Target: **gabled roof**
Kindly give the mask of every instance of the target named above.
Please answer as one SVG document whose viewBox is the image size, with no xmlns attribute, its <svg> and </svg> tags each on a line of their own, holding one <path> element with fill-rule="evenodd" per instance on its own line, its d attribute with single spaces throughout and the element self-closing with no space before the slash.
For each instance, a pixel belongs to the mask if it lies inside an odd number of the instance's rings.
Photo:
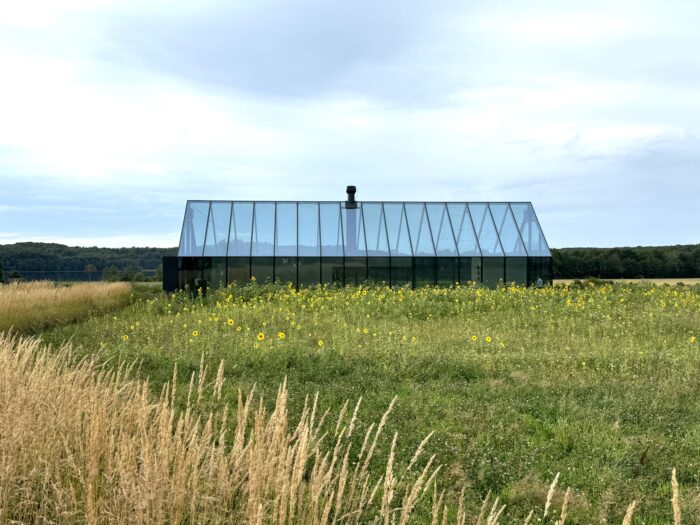
<svg viewBox="0 0 700 525">
<path fill-rule="evenodd" d="M 390 256 L 539 256 L 550 257 L 551 253 L 532 206 L 530 202 L 357 202 L 357 208 L 347 208 L 345 202 L 293 201 L 187 201 L 178 256 L 341 256 L 383 257 Z"/>
</svg>

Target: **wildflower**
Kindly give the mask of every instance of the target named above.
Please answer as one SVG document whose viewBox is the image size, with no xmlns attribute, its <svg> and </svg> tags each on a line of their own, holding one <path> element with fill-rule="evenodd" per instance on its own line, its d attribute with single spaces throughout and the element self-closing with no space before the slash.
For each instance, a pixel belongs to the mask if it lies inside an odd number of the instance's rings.
<svg viewBox="0 0 700 525">
<path fill-rule="evenodd" d="M 257 342 L 253 344 L 254 348 L 257 348 L 255 349 L 259 348 L 259 344 Z"/>
<path fill-rule="evenodd" d="M 192 335 L 193 337 L 197 337 L 199 336 L 199 332 L 197 330 L 193 330 L 195 331 L 192 331 Z"/>
<path fill-rule="evenodd" d="M 253 274 L 250 279 L 251 281 L 255 282 L 257 280 L 255 276 Z"/>
<path fill-rule="evenodd" d="M 123 336 L 122 334 L 122 339 L 123 341 L 127 341 L 129 337 L 128 335 L 124 334 Z"/>
<path fill-rule="evenodd" d="M 690 339 L 690 344 L 694 344 L 696 341 L 696 336 L 691 336 Z"/>
<path fill-rule="evenodd" d="M 485 342 L 488 343 L 490 343 L 492 340 L 491 336 L 486 336 L 485 338 Z"/>
<path fill-rule="evenodd" d="M 324 341 L 321 339 L 319 339 L 317 343 L 319 348 L 324 346 Z"/>
<path fill-rule="evenodd" d="M 236 329 L 237 332 L 241 332 L 241 328 L 242 330 L 241 326 L 237 326 Z"/>
<path fill-rule="evenodd" d="M 234 324 L 234 320 L 229 318 L 227 321 L 228 325 L 231 326 Z"/>
<path fill-rule="evenodd" d="M 135 326 L 134 325 L 130 325 L 130 328 L 132 331 L 135 330 Z"/>
<path fill-rule="evenodd" d="M 472 335 L 471 337 L 471 341 L 476 342 L 478 338 L 476 335 Z"/>
<path fill-rule="evenodd" d="M 265 339 L 265 334 L 261 332 L 260 331 L 257 335 L 257 339 L 261 341 Z"/>
<path fill-rule="evenodd" d="M 282 340 L 285 339 L 286 336 L 284 332 L 282 331 L 281 331 L 277 333 L 278 338 Z"/>
<path fill-rule="evenodd" d="M 416 342 L 416 337 L 414 336 L 411 337 L 411 342 L 414 343 Z"/>
<path fill-rule="evenodd" d="M 368 328 L 364 327 L 366 328 L 363 328 L 363 332 L 364 334 L 368 334 Z"/>
</svg>

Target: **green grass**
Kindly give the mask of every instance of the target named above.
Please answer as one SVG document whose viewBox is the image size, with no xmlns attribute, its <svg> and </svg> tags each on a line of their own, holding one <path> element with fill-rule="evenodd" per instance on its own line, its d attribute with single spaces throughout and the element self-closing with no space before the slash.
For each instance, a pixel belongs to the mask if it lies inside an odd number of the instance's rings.
<svg viewBox="0 0 700 525">
<path fill-rule="evenodd" d="M 453 502 L 464 484 L 467 488 L 467 500 L 476 505 L 489 489 L 495 491 L 509 507 L 505 523 L 523 518 L 531 508 L 543 506 L 550 480 L 561 471 L 560 487 L 574 489 L 573 509 L 567 523 L 620 522 L 629 501 L 639 500 L 635 522 L 666 523 L 670 522 L 670 468 L 677 467 L 686 522 L 700 522 L 698 454 L 700 439 L 700 287 L 617 285 L 487 290 L 468 287 L 456 289 L 389 290 L 384 288 L 294 291 L 270 286 L 231 288 L 191 301 L 183 296 L 143 298 L 121 311 L 43 333 L 44 340 L 57 345 L 68 338 L 86 354 L 98 352 L 111 366 L 120 360 L 141 362 L 140 375 L 150 378 L 156 392 L 171 376 L 176 363 L 180 385 L 187 382 L 203 356 L 213 376 L 221 358 L 227 363 L 223 402 L 232 402 L 239 387 L 246 390 L 255 385 L 269 403 L 284 377 L 288 377 L 292 414 L 298 413 L 306 394 L 320 393 L 321 406 L 336 414 L 345 400 L 363 397 L 362 422 L 376 422 L 396 394 L 399 398 L 381 445 L 386 451 L 394 432 L 399 432 L 399 456 L 406 464 L 418 443 L 431 431 L 436 432 L 427 447 L 444 467 L 440 482 Z"/>
</svg>

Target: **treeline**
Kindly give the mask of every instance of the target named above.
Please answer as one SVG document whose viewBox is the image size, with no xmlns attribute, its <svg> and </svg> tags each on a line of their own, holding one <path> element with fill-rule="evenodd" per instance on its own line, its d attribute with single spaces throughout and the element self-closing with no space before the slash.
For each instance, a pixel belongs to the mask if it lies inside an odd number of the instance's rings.
<svg viewBox="0 0 700 525">
<path fill-rule="evenodd" d="M 554 272 L 554 278 L 583 278 L 596 277 L 609 279 L 622 278 L 687 278 L 700 277 L 700 244 L 656 247 L 610 248 L 574 248 L 552 249 Z"/>
<path fill-rule="evenodd" d="M 176 255 L 178 248 L 85 248 L 46 243 L 17 243 L 8 245 L 0 245 L 0 278 L 48 279 L 53 280 L 162 280 L 162 257 Z M 572 248 L 552 249 L 555 279 L 596 277 L 609 279 L 620 278 L 685 278 L 700 277 L 700 244 L 656 247 L 612 248 Z"/>
<path fill-rule="evenodd" d="M 177 248 L 125 248 L 69 247 L 64 245 L 51 243 L 31 243 L 0 245 L 0 267 L 5 279 L 20 278 L 31 280 L 43 279 L 56 280 L 108 280 L 112 281 L 127 280 L 162 280 L 162 256 L 177 254 Z"/>
</svg>

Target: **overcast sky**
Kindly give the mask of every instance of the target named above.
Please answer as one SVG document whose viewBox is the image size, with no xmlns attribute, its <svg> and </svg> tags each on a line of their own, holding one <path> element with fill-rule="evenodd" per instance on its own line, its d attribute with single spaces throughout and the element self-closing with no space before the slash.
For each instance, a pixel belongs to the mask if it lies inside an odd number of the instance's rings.
<svg viewBox="0 0 700 525">
<path fill-rule="evenodd" d="M 254 1 L 102 0 L 24 0 L 5 4 L 0 15 L 0 244 L 34 240 L 98 246 L 176 246 L 186 199 L 344 200 L 346 184 L 356 184 L 358 200 L 532 200 L 551 247 L 700 243 L 700 4 L 697 0 L 637 1 L 400 1 L 258 0 Z"/>
</svg>

